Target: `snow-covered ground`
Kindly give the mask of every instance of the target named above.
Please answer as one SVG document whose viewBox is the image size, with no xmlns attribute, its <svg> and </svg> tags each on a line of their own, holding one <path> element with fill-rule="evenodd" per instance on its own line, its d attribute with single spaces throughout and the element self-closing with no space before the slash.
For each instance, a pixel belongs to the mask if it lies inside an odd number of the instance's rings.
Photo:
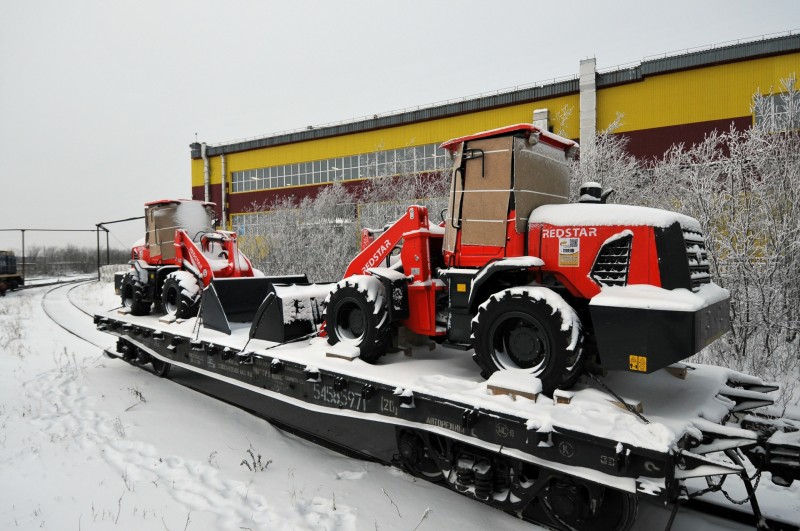
<svg viewBox="0 0 800 531">
<path fill-rule="evenodd" d="M 390 467 L 344 457 L 283 432 L 257 417 L 102 354 L 102 350 L 57 327 L 45 314 L 41 300 L 50 287 L 11 292 L 0 304 L 0 529 L 159 530 L 255 530 L 310 529 L 343 530 L 538 529 L 511 516 Z M 119 305 L 110 284 L 89 283 L 60 289 L 48 295 L 47 309 L 73 330 L 100 345 L 111 347 L 116 339 L 96 331 L 89 317 L 65 303 L 65 295 L 91 313 Z M 797 488 L 788 491 L 762 485 L 758 492 L 766 504 L 783 507 L 784 517 L 800 519 L 800 502 Z M 673 528 L 677 529 L 747 529 L 735 523 L 682 509 Z M 669 515 L 665 510 L 642 505 L 637 529 L 663 528 Z"/>
</svg>

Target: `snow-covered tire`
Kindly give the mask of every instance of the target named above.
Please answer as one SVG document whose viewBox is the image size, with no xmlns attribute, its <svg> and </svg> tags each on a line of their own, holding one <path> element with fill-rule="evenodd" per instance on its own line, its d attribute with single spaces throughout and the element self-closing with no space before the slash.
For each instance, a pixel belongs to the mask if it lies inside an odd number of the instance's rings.
<svg viewBox="0 0 800 531">
<path fill-rule="evenodd" d="M 200 297 L 200 287 L 197 280 L 191 273 L 184 271 L 175 271 L 167 275 L 162 288 L 161 299 L 163 309 L 167 314 L 179 319 L 184 319 L 192 317 L 196 315 L 198 310 Z"/>
<path fill-rule="evenodd" d="M 129 308 L 132 315 L 147 315 L 150 311 L 151 304 L 145 301 L 145 287 L 138 281 L 134 275 L 126 274 L 123 278 L 120 288 L 121 302 L 123 307 Z"/>
<path fill-rule="evenodd" d="M 517 370 L 526 372 L 540 379 L 544 394 L 551 395 L 558 387 L 567 388 L 574 384 L 582 370 L 583 358 L 580 337 L 580 323 L 573 309 L 558 294 L 546 288 L 535 287 L 505 289 L 493 295 L 479 307 L 478 313 L 472 322 L 472 334 L 475 353 L 473 359 L 481 369 L 482 376 L 486 378 L 498 370 Z"/>
<path fill-rule="evenodd" d="M 383 285 L 375 277 L 365 276 L 353 276 L 339 282 L 326 301 L 326 327 L 329 344 L 334 345 L 340 342 L 360 348 L 360 359 L 368 363 L 375 363 L 386 351 L 389 340 L 390 324 Z"/>
</svg>

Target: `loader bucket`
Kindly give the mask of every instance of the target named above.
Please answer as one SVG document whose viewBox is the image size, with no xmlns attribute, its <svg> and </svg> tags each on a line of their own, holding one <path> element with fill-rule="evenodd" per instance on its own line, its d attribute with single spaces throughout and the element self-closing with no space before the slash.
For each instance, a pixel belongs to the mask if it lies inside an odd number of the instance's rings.
<svg viewBox="0 0 800 531">
<path fill-rule="evenodd" d="M 313 333 L 324 319 L 322 306 L 325 299 L 336 284 L 315 284 L 301 283 L 288 285 L 276 283 L 272 285 L 269 293 L 257 312 L 250 329 L 250 338 L 282 343 L 308 335 Z"/>
<path fill-rule="evenodd" d="M 288 276 L 258 277 L 249 277 L 214 279 L 207 288 L 203 290 L 201 305 L 201 312 L 204 326 L 227 334 L 231 333 L 230 322 L 248 323 L 253 320 L 257 311 L 268 294 L 273 283 L 307 282 L 307 277 L 303 275 L 290 275 Z"/>
</svg>

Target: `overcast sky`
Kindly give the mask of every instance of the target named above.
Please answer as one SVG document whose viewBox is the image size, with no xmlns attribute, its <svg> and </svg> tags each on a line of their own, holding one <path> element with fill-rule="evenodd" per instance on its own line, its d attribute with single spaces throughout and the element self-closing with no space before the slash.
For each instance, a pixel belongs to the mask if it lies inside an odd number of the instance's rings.
<svg viewBox="0 0 800 531">
<path fill-rule="evenodd" d="M 792 0 L 764 2 L 673 0 L 666 2 L 628 1 L 408 1 L 207 1 L 195 0 L 123 1 L 0 0 L 0 228 L 51 228 L 92 229 L 97 222 L 142 215 L 144 201 L 190 196 L 190 144 L 195 139 L 215 143 L 358 117 L 576 74 L 581 58 L 596 57 L 599 69 L 639 61 L 647 56 L 800 28 L 800 2 Z M 94 245 L 94 234 L 27 234 L 26 245 Z M 126 247 L 143 233 L 142 221 L 112 226 L 112 246 Z M 19 233 L 0 233 L 0 248 L 19 248 Z"/>
</svg>

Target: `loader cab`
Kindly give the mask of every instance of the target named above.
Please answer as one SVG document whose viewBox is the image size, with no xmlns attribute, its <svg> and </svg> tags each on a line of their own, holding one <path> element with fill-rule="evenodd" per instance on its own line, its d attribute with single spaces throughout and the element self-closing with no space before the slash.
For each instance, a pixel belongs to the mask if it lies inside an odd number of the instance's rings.
<svg viewBox="0 0 800 531">
<path fill-rule="evenodd" d="M 527 225 L 529 216 L 534 209 L 544 204 L 560 204 L 569 202 L 569 159 L 577 156 L 578 145 L 574 142 L 542 130 L 530 124 L 518 124 L 512 126 L 454 139 L 441 145 L 451 153 L 454 160 L 445 230 L 443 252 L 445 264 L 451 267 L 481 267 L 496 259 L 527 255 Z"/>
<path fill-rule="evenodd" d="M 146 204 L 145 220 L 146 228 L 145 244 L 151 259 L 163 262 L 174 260 L 176 256 L 174 243 L 176 229 L 185 229 L 192 239 L 201 232 L 213 232 L 214 208 L 214 203 L 186 200 L 161 200 Z"/>
</svg>

